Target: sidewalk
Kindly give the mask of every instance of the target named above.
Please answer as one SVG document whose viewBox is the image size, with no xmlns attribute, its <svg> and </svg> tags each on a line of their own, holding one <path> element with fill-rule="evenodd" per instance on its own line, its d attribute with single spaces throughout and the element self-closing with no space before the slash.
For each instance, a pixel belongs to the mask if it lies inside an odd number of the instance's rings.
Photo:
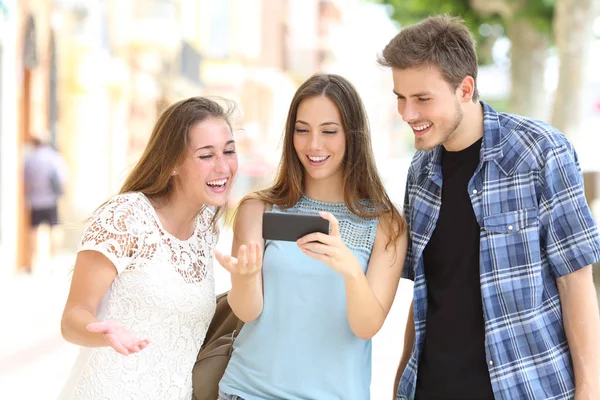
<svg viewBox="0 0 600 400">
<path fill-rule="evenodd" d="M 31 275 L 16 275 L 0 282 L 0 320 L 4 329 L 0 334 L 0 399 L 15 400 L 25 400 L 56 399 L 68 375 L 78 351 L 77 347 L 64 341 L 60 333 L 60 319 L 69 288 L 72 268 L 75 258 L 75 254 L 63 254 L 56 260 L 51 270 L 50 265 L 40 267 Z M 383 328 L 373 340 L 373 361 L 372 400 L 391 399 L 393 381 L 403 342 L 404 325 L 412 292 L 412 282 L 402 281 L 398 290 L 395 303 Z M 215 262 L 214 267 L 217 294 L 226 291 L 230 288 L 229 274 Z M 217 248 L 229 253 L 231 244 L 231 233 L 227 231 L 222 234 Z"/>
<path fill-rule="evenodd" d="M 0 320 L 4 328 L 0 334 L 0 398 L 14 400 L 55 399 L 72 365 L 77 349 L 63 340 L 60 333 L 60 320 L 70 282 L 70 273 L 74 260 L 74 254 L 62 254 L 53 264 L 53 270 L 49 264 L 42 265 L 31 275 L 15 275 L 0 281 Z"/>
</svg>

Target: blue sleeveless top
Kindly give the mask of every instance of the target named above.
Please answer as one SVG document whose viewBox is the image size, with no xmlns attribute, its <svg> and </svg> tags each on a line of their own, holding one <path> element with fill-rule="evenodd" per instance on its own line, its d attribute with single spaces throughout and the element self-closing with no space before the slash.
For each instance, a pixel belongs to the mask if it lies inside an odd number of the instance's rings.
<svg viewBox="0 0 600 400">
<path fill-rule="evenodd" d="M 233 354 L 219 386 L 224 393 L 239 396 L 247 400 L 326 400 L 330 399 L 363 400 L 370 398 L 371 365 L 371 340 L 361 340 L 351 331 L 346 314 L 346 295 L 343 277 L 334 271 L 329 266 L 302 253 L 295 242 L 266 241 L 263 262 L 263 282 L 264 304 L 262 313 L 257 319 L 244 325 L 235 342 Z M 274 206 L 272 211 L 291 213 L 317 213 L 321 211 L 329 211 L 340 221 L 340 233 L 345 243 L 358 259 L 362 268 L 366 272 L 379 220 L 360 218 L 350 212 L 344 203 L 329 203 L 317 201 L 304 196 L 297 204 L 289 209 L 284 210 Z"/>
</svg>

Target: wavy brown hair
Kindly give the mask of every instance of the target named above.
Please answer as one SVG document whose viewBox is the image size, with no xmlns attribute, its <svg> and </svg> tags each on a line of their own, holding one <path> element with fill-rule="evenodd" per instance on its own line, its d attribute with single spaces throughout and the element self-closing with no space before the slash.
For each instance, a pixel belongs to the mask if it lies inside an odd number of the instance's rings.
<svg viewBox="0 0 600 400">
<path fill-rule="evenodd" d="M 343 179 L 344 201 L 350 211 L 359 217 L 368 218 L 378 218 L 385 214 L 389 214 L 391 219 L 389 235 L 388 246 L 399 238 L 405 230 L 405 222 L 391 201 L 387 193 L 377 170 L 371 143 L 370 129 L 365 109 L 356 89 L 349 81 L 339 75 L 329 74 L 316 74 L 303 83 L 295 93 L 289 109 L 283 141 L 283 150 L 277 174 L 272 186 L 246 197 L 242 202 L 251 198 L 257 198 L 262 201 L 285 209 L 294 206 L 300 199 L 304 191 L 304 181 L 305 171 L 296 153 L 293 142 L 298 107 L 303 100 L 317 96 L 325 96 L 335 103 L 340 112 L 346 139 L 346 149 L 343 161 Z M 368 200 L 372 204 L 365 204 L 362 200 Z"/>
<path fill-rule="evenodd" d="M 223 99 L 219 99 L 228 104 L 226 109 L 216 101 L 203 97 L 192 97 L 175 103 L 165 109 L 158 119 L 143 153 L 140 159 L 127 177 L 120 190 L 120 194 L 131 192 L 140 192 L 153 200 L 168 201 L 173 191 L 173 177 L 170 172 L 183 162 L 188 150 L 190 129 L 198 123 L 211 118 L 219 118 L 224 120 L 232 131 L 230 117 L 235 107 L 233 102 Z M 217 220 L 221 213 L 221 207 L 218 207 L 212 222 L 214 228 Z"/>
</svg>

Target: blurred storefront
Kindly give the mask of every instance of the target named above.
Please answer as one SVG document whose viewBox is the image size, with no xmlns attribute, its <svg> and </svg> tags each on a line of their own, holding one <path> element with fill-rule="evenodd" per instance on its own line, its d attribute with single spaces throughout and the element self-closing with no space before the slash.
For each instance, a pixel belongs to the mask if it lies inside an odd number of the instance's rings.
<svg viewBox="0 0 600 400">
<path fill-rule="evenodd" d="M 0 0 L 0 257 L 3 261 L 0 270 L 0 277 L 12 271 L 17 259 L 17 231 L 18 223 L 15 211 L 18 207 L 18 180 L 15 172 L 19 167 L 17 138 L 14 133 L 17 129 L 16 90 L 17 83 L 15 79 L 16 74 L 15 63 L 17 28 L 17 15 L 16 0 Z"/>
<path fill-rule="evenodd" d="M 357 57 L 371 60 L 372 55 L 365 50 L 358 55 L 341 37 L 355 30 L 337 0 L 116 0 L 0 0 L 1 29 L 0 44 L 0 133 L 1 137 L 0 212 L 0 244 L 7 271 L 14 271 L 16 265 L 22 265 L 27 242 L 27 224 L 23 195 L 21 164 L 28 137 L 32 132 L 44 134 L 61 152 L 69 168 L 68 186 L 59 206 L 65 248 L 74 250 L 85 220 L 96 207 L 118 191 L 123 180 L 143 151 L 157 116 L 167 105 L 186 97 L 201 95 L 225 97 L 235 102 L 234 125 L 240 163 L 239 175 L 231 201 L 233 206 L 240 197 L 269 183 L 279 162 L 282 135 L 290 101 L 298 85 L 314 72 L 330 70 L 347 75 L 353 81 L 360 77 L 357 71 L 369 61 L 356 62 Z M 373 74 L 362 89 L 374 93 L 383 85 L 379 75 Z"/>
</svg>

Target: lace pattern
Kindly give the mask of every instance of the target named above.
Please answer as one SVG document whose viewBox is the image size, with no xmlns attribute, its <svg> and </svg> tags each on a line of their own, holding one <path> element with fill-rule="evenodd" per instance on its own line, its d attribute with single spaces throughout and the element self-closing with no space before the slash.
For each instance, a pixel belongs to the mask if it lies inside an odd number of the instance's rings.
<svg viewBox="0 0 600 400">
<path fill-rule="evenodd" d="M 212 210 L 208 208 L 198 216 L 194 235 L 188 240 L 179 240 L 163 229 L 153 207 L 147 198 L 141 193 L 131 193 L 117 196 L 98 209 L 92 217 L 86 228 L 78 247 L 78 251 L 91 249 L 102 252 L 116 267 L 119 273 L 126 269 L 130 270 L 139 267 L 140 261 L 152 259 L 160 246 L 170 249 L 171 261 L 176 270 L 180 273 L 187 283 L 200 282 L 206 277 L 206 265 L 203 261 L 212 257 L 211 252 L 216 243 L 217 233 L 211 228 L 211 221 L 214 214 Z"/>
<path fill-rule="evenodd" d="M 194 234 L 187 240 L 178 240 L 163 229 L 151 204 L 142 193 L 118 195 L 95 212 L 82 236 L 79 251 L 94 250 L 106 255 L 117 267 L 119 273 L 100 303 L 97 314 L 99 320 L 117 320 L 137 336 L 150 339 L 150 345 L 141 352 L 128 356 L 122 356 L 109 347 L 82 348 L 60 398 L 75 400 L 122 399 L 131 400 L 162 399 L 189 400 L 192 392 L 191 371 L 215 310 L 214 281 L 211 256 L 216 240 L 216 232 L 209 226 L 213 213 L 208 209 L 199 216 Z"/>
</svg>

